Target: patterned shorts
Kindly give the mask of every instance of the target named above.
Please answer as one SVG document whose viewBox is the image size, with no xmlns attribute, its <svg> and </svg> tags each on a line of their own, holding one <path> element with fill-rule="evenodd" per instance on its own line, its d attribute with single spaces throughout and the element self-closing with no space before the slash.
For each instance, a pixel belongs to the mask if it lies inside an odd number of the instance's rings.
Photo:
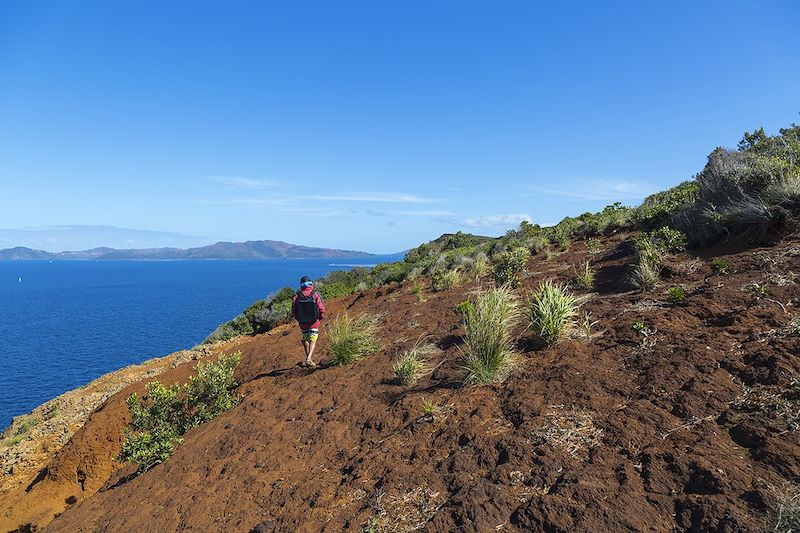
<svg viewBox="0 0 800 533">
<path fill-rule="evenodd" d="M 301 330 L 302 338 L 302 342 L 315 342 L 318 338 L 318 329 L 307 329 L 305 330 Z"/>
</svg>

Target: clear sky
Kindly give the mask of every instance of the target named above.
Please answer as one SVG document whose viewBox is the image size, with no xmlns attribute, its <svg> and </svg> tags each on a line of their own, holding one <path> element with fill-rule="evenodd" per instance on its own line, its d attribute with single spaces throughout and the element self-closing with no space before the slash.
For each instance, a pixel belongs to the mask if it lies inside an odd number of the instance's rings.
<svg viewBox="0 0 800 533">
<path fill-rule="evenodd" d="M 0 3 L 0 228 L 22 240 L 20 228 L 111 226 L 180 235 L 170 243 L 196 245 L 199 241 L 273 239 L 311 245 L 394 253 L 455 230 L 497 235 L 527 219 L 544 225 L 618 200 L 633 206 L 648 194 L 692 177 L 715 146 L 735 146 L 743 131 L 763 126 L 771 133 L 800 119 L 800 1 L 680 1 L 658 2 L 410 1 L 199 2 L 6 0 Z M 104 245 L 125 245 L 111 233 Z"/>
</svg>

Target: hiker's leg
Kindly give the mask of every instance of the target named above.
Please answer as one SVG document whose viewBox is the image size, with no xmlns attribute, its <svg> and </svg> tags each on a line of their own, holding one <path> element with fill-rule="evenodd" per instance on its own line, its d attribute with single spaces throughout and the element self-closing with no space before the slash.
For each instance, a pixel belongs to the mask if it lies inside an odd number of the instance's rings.
<svg viewBox="0 0 800 533">
<path fill-rule="evenodd" d="M 313 340 L 309 342 L 309 348 L 307 354 L 308 360 L 312 360 L 316 344 L 316 340 Z"/>
<path fill-rule="evenodd" d="M 307 336 L 309 347 L 307 353 L 307 357 L 306 362 L 313 365 L 314 364 L 313 359 L 313 354 L 318 336 L 317 330 L 311 330 Z"/>
<path fill-rule="evenodd" d="M 311 351 L 310 344 L 311 344 L 309 341 L 303 340 L 302 344 L 304 348 L 304 351 L 307 359 L 309 357 L 310 349 Z"/>
</svg>

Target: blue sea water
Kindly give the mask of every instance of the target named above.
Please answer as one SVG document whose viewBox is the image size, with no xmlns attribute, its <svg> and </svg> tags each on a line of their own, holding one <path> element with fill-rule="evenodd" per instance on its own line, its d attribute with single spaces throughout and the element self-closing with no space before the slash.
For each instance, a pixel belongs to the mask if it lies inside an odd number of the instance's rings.
<svg viewBox="0 0 800 533">
<path fill-rule="evenodd" d="M 397 258 L 386 257 L 377 259 L 217 261 L 0 261 L 0 429 L 10 425 L 12 416 L 25 413 L 53 397 L 82 385 L 110 371 L 198 344 L 219 324 L 237 315 L 248 305 L 283 286 L 295 286 L 302 275 L 318 278 L 328 272 Z"/>
</svg>

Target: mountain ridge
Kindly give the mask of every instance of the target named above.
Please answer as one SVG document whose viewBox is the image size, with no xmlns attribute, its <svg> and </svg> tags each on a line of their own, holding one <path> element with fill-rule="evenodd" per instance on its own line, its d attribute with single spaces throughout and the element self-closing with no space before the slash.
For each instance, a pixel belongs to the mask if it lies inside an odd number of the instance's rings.
<svg viewBox="0 0 800 533">
<path fill-rule="evenodd" d="M 165 247 L 136 249 L 119 249 L 107 247 L 98 247 L 86 250 L 73 251 L 51 252 L 20 246 L 0 250 L 0 260 L 137 260 L 169 260 L 226 259 L 230 260 L 253 259 L 293 259 L 373 257 L 375 254 L 360 251 L 335 249 L 292 244 L 283 241 L 265 240 L 239 242 L 220 241 L 210 245 L 200 247 L 184 248 Z"/>
</svg>

